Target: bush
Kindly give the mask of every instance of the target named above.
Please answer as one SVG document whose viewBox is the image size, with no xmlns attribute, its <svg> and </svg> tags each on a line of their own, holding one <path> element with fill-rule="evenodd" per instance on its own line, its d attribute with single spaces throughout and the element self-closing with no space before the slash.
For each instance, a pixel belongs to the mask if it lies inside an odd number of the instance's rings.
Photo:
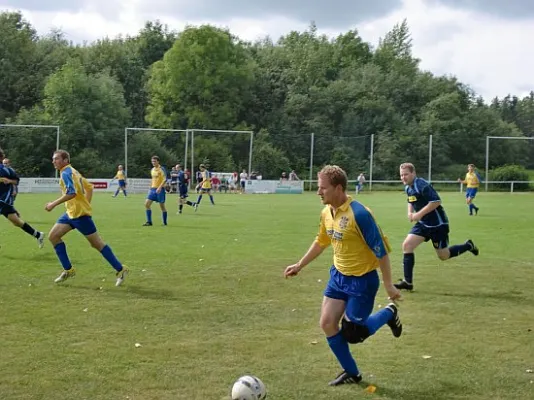
<svg viewBox="0 0 534 400">
<path fill-rule="evenodd" d="M 496 168 L 490 172 L 489 180 L 494 181 L 529 181 L 530 177 L 527 170 L 523 167 L 518 165 L 507 165 L 500 167 Z M 514 190 L 529 190 L 529 183 L 515 183 L 514 186 Z M 509 184 L 495 184 L 496 187 L 503 188 L 510 188 Z"/>
</svg>

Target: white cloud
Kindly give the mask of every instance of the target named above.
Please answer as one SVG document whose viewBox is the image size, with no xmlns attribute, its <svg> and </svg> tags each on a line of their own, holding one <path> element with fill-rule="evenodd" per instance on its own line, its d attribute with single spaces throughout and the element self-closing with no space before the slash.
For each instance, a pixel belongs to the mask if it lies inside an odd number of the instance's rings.
<svg viewBox="0 0 534 400">
<path fill-rule="evenodd" d="M 483 13 L 473 8 L 453 8 L 445 5 L 445 0 L 403 0 L 403 7 L 392 10 L 381 17 L 339 26 L 337 30 L 323 29 L 318 22 L 319 32 L 332 36 L 356 27 L 364 40 L 376 45 L 379 39 L 397 23 L 406 18 L 413 36 L 414 54 L 421 59 L 421 67 L 434 73 L 455 75 L 463 82 L 471 86 L 488 100 L 495 96 L 502 97 L 510 93 L 521 96 L 534 89 L 534 56 L 529 50 L 530 38 L 534 36 L 534 18 L 505 19 L 494 13 Z M 158 18 L 172 29 L 180 30 L 187 24 L 209 23 L 226 27 L 243 39 L 252 40 L 268 35 L 275 39 L 291 30 L 305 30 L 310 22 L 292 19 L 291 14 L 283 15 L 272 12 L 252 19 L 248 14 L 235 11 L 234 15 L 221 18 L 200 18 L 194 13 L 180 13 L 178 5 L 184 2 L 174 2 L 174 13 L 164 13 L 157 8 L 158 0 L 150 3 L 146 0 L 129 0 L 109 1 L 109 5 L 103 0 L 82 0 L 78 8 L 62 11 L 45 11 L 46 7 L 39 7 L 40 11 L 22 10 L 24 15 L 40 33 L 45 33 L 54 27 L 59 27 L 75 42 L 90 41 L 106 36 L 135 35 L 147 20 Z M 0 0 L 0 9 L 11 8 L 1 4 L 8 0 Z M 196 16 L 192 19 L 183 19 L 182 15 Z M 152 9 L 147 9 L 147 4 L 153 5 Z"/>
</svg>

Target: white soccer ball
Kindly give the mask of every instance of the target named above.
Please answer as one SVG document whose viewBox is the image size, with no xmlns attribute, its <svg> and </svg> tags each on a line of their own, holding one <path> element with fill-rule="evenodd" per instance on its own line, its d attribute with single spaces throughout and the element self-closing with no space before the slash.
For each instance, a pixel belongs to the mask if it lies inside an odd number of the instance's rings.
<svg viewBox="0 0 534 400">
<path fill-rule="evenodd" d="M 232 389 L 231 398 L 233 400 L 262 400 L 267 398 L 267 394 L 266 388 L 264 384 L 260 379 L 255 376 L 250 375 L 246 375 L 239 378 L 234 384 Z"/>
</svg>

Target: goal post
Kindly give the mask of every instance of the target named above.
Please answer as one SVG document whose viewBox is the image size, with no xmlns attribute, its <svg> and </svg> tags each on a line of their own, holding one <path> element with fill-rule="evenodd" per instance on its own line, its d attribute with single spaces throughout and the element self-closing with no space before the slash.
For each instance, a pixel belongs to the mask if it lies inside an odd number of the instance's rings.
<svg viewBox="0 0 534 400">
<path fill-rule="evenodd" d="M 56 131 L 56 142 L 55 151 L 59 150 L 60 142 L 60 126 L 58 125 L 51 125 L 29 124 L 0 124 L 0 128 L 22 128 L 39 129 L 43 128 L 44 129 L 55 129 Z M 59 177 L 58 176 L 58 172 L 59 171 L 55 170 L 55 178 Z"/>
<path fill-rule="evenodd" d="M 534 137 L 528 137 L 522 136 L 524 137 L 494 136 L 486 136 L 486 147 L 485 170 L 485 191 L 488 191 L 489 169 L 489 157 L 490 143 L 490 139 L 507 140 L 534 140 Z"/>
</svg>

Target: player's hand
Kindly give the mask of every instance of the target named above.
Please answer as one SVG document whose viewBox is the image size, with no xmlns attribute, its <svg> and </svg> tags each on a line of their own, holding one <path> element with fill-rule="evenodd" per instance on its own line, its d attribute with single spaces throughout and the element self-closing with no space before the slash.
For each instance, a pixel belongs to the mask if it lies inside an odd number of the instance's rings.
<svg viewBox="0 0 534 400">
<path fill-rule="evenodd" d="M 457 182 L 461 183 L 463 181 L 461 180 L 463 179 L 459 178 L 458 177 Z"/>
<path fill-rule="evenodd" d="M 5 184 L 9 184 L 9 179 L 4 177 L 2 177 L 1 179 L 0 177 L 0 182 L 4 183 Z"/>
<path fill-rule="evenodd" d="M 158 194 L 160 193 L 162 189 L 161 188 L 157 188 L 156 191 L 157 195 Z"/>
<path fill-rule="evenodd" d="M 45 205 L 45 210 L 49 212 L 53 210 L 55 207 L 55 205 L 51 202 L 50 202 Z"/>
<path fill-rule="evenodd" d="M 418 222 L 420 219 L 419 214 L 417 213 L 410 213 L 409 216 L 410 222 Z"/>
<path fill-rule="evenodd" d="M 298 275 L 298 274 L 302 268 L 301 267 L 298 263 L 288 266 L 284 271 L 284 277 L 287 278 L 289 277 Z"/>
<path fill-rule="evenodd" d="M 385 288 L 388 295 L 388 299 L 394 302 L 395 302 L 402 299 L 401 293 L 392 283 L 387 285 L 386 284 Z"/>
</svg>

